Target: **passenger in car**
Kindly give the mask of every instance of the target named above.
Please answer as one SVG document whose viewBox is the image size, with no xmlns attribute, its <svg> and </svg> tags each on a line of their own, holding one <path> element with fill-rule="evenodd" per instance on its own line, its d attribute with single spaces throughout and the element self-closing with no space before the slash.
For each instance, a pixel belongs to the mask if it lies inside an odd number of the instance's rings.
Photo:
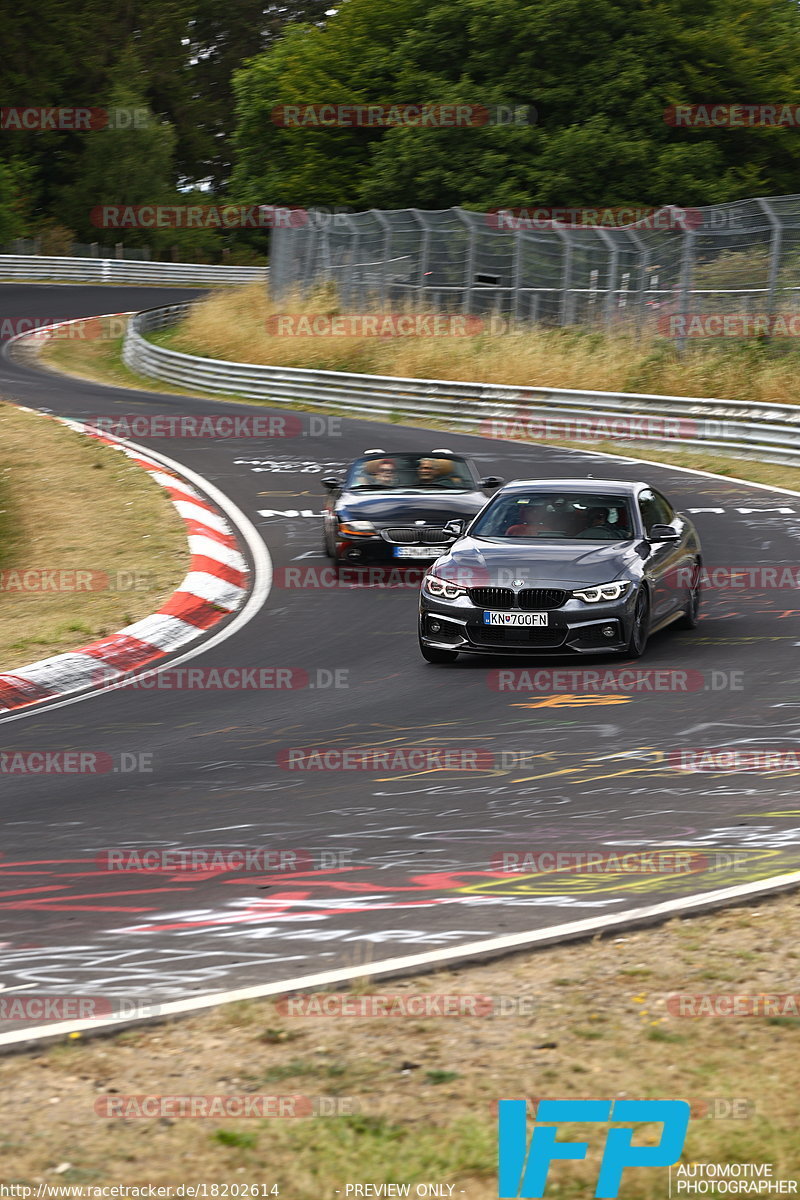
<svg viewBox="0 0 800 1200">
<path fill-rule="evenodd" d="M 364 464 L 359 484 L 372 484 L 376 483 L 387 486 L 391 486 L 397 483 L 397 474 L 393 459 L 371 460 Z"/>
<path fill-rule="evenodd" d="M 555 536 L 564 536 L 563 532 L 555 528 L 554 514 L 550 513 L 546 508 L 540 505 L 527 505 L 523 511 L 524 523 L 515 523 L 506 529 L 506 536 L 516 537 Z"/>
</svg>

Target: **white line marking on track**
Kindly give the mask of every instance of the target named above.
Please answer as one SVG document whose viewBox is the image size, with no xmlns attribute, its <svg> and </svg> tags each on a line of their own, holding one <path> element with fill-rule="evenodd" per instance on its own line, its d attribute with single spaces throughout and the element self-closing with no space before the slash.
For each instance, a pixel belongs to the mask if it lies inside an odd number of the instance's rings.
<svg viewBox="0 0 800 1200">
<path fill-rule="evenodd" d="M 159 1003 L 156 1019 L 192 1013 L 224 1003 L 270 997 L 290 991 L 315 989 L 391 972 L 409 972 L 422 968 L 435 968 L 453 960 L 533 948 L 537 945 L 572 937 L 584 937 L 635 923 L 654 923 L 663 918 L 690 912 L 708 905 L 767 894 L 776 890 L 800 886 L 800 871 L 765 881 L 749 883 L 613 914 L 584 919 L 532 932 L 505 935 L 451 947 L 305 975 L 278 982 L 228 990 L 179 1001 Z M 61 1037 L 78 1031 L 107 1029 L 154 1019 L 146 1017 L 134 1022 L 130 1017 L 113 1017 L 106 1020 L 88 1019 L 64 1022 L 0 1034 L 0 1047 L 47 1037 Z"/>
</svg>

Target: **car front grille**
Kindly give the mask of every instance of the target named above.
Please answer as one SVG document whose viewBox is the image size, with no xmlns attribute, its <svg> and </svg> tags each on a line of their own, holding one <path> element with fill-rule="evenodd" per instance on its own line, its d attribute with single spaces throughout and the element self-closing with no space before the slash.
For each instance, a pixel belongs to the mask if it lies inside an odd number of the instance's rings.
<svg viewBox="0 0 800 1200">
<path fill-rule="evenodd" d="M 528 611 L 543 611 L 561 608 L 567 600 L 568 592 L 558 589 L 536 588 L 523 589 L 517 594 L 515 603 L 515 593 L 509 588 L 485 587 L 469 589 L 469 598 L 474 605 L 487 609 L 508 610 L 518 607 Z"/>
<path fill-rule="evenodd" d="M 497 647 L 507 646 L 521 648 L 531 647 L 554 648 L 560 646 L 565 641 L 567 626 L 531 627 L 500 627 L 471 624 L 466 626 L 469 639 L 475 645 Z"/>
<path fill-rule="evenodd" d="M 511 588 L 486 587 L 469 589 L 468 593 L 470 601 L 476 606 L 484 608 L 506 610 L 514 607 L 514 594 Z"/>
<path fill-rule="evenodd" d="M 451 539 L 440 526 L 413 526 L 409 527 L 390 527 L 381 532 L 385 540 L 401 545 L 420 544 L 430 545 L 444 543 Z"/>
<path fill-rule="evenodd" d="M 539 611 L 556 609 L 562 607 L 566 601 L 568 595 L 566 591 L 558 589 L 540 588 L 522 589 L 518 594 L 518 604 L 521 609 Z"/>
</svg>

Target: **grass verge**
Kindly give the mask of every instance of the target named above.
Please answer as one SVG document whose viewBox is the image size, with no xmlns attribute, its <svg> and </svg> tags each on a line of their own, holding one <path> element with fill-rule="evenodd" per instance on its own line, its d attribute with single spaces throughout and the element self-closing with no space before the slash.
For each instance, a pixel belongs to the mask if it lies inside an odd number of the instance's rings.
<svg viewBox="0 0 800 1200">
<path fill-rule="evenodd" d="M 0 403 L 0 634 L 0 669 L 7 670 L 108 634 L 156 610 L 182 579 L 190 560 L 183 523 L 163 490 L 138 466 L 119 453 L 38 414 L 25 412 L 11 404 Z"/>
<path fill-rule="evenodd" d="M 680 358 L 672 339 L 577 326 L 553 329 L 523 326 L 511 333 L 484 332 L 467 336 L 292 336 L 268 332 L 268 319 L 282 313 L 335 316 L 343 311 L 330 289 L 322 288 L 307 298 L 287 297 L 278 307 L 261 283 L 220 291 L 193 306 L 182 325 L 163 332 L 158 341 L 176 350 L 234 361 L 411 377 L 461 380 L 513 385 L 737 399 L 756 402 L 798 403 L 798 351 L 779 352 L 762 340 L 693 344 L 689 353 Z"/>
<path fill-rule="evenodd" d="M 800 925 L 796 898 L 787 897 L 586 943 L 521 954 L 490 964 L 382 984 L 358 984 L 357 992 L 501 996 L 526 1003 L 518 1015 L 430 1019 L 305 1018 L 284 1016 L 270 999 L 231 1005 L 176 1023 L 134 1029 L 110 1039 L 72 1039 L 46 1050 L 0 1059 L 0 1177 L 9 1182 L 75 1184 L 217 1182 L 278 1183 L 283 1200 L 319 1200 L 356 1181 L 411 1183 L 449 1183 L 464 1200 L 497 1200 L 494 1102 L 501 1097 L 687 1099 L 693 1110 L 683 1162 L 770 1162 L 779 1178 L 800 1173 L 800 1100 L 795 1086 L 800 1020 L 780 1017 L 684 1018 L 671 1015 L 665 1003 L 668 993 L 786 993 L 796 989 Z M 98 1116 L 94 1105 L 129 1095 L 254 1095 L 330 1096 L 346 1113 L 297 1119 L 159 1117 L 123 1120 Z M 591 1147 L 586 1163 L 554 1165 L 547 1194 L 565 1200 L 593 1195 L 602 1137 L 596 1129 L 584 1128 Z M 667 1195 L 667 1169 L 626 1170 L 621 1196 L 626 1200 L 660 1200 Z M 739 1117 L 712 1115 L 736 1100 Z M 634 1137 L 639 1142 L 657 1134 L 653 1126 Z"/>
</svg>

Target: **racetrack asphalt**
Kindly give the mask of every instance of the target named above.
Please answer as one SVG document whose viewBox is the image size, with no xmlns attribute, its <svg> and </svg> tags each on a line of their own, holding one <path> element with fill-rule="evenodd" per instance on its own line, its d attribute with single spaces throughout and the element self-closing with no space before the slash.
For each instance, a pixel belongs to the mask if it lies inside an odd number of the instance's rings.
<svg viewBox="0 0 800 1200">
<path fill-rule="evenodd" d="M 136 437 L 136 441 L 197 472 L 224 492 L 256 524 L 272 556 L 276 576 L 265 605 L 245 627 L 189 664 L 204 669 L 292 668 L 308 686 L 276 690 L 131 687 L 0 719 L 0 751 L 106 751 L 118 768 L 100 775 L 6 775 L 0 779 L 0 981 L 6 989 L 171 1000 L 476 942 L 753 882 L 799 868 L 798 771 L 684 773 L 675 769 L 669 755 L 682 748 L 732 747 L 792 750 L 798 741 L 797 656 L 800 608 L 796 589 L 754 586 L 707 589 L 699 629 L 655 634 L 637 668 L 660 669 L 662 690 L 610 696 L 565 678 L 534 692 L 497 691 L 497 670 L 618 670 L 611 658 L 518 660 L 463 657 L 444 669 L 423 663 L 416 643 L 416 591 L 412 588 L 288 587 L 284 568 L 299 568 L 307 585 L 328 565 L 321 553 L 322 478 L 368 448 L 427 450 L 442 446 L 473 456 L 481 472 L 510 478 L 576 476 L 653 480 L 697 524 L 707 568 L 790 567 L 797 575 L 800 496 L 577 451 L 301 413 L 296 437 L 238 439 Z M 286 410 L 108 387 L 62 377 L 3 358 L 0 362 L 0 397 L 67 416 L 142 414 L 278 414 Z M 288 747 L 420 747 L 495 751 L 498 765 L 480 770 L 388 771 L 286 771 L 278 758 Z M 54 320 L 151 307 L 197 296 L 196 290 L 0 284 L 0 314 Z M 242 846 L 266 852 L 295 851 L 294 870 L 136 872 L 104 869 L 103 851 Z M 655 852 L 692 851 L 692 871 L 547 870 L 539 863 L 520 873 L 498 870 L 497 854 Z"/>
</svg>

